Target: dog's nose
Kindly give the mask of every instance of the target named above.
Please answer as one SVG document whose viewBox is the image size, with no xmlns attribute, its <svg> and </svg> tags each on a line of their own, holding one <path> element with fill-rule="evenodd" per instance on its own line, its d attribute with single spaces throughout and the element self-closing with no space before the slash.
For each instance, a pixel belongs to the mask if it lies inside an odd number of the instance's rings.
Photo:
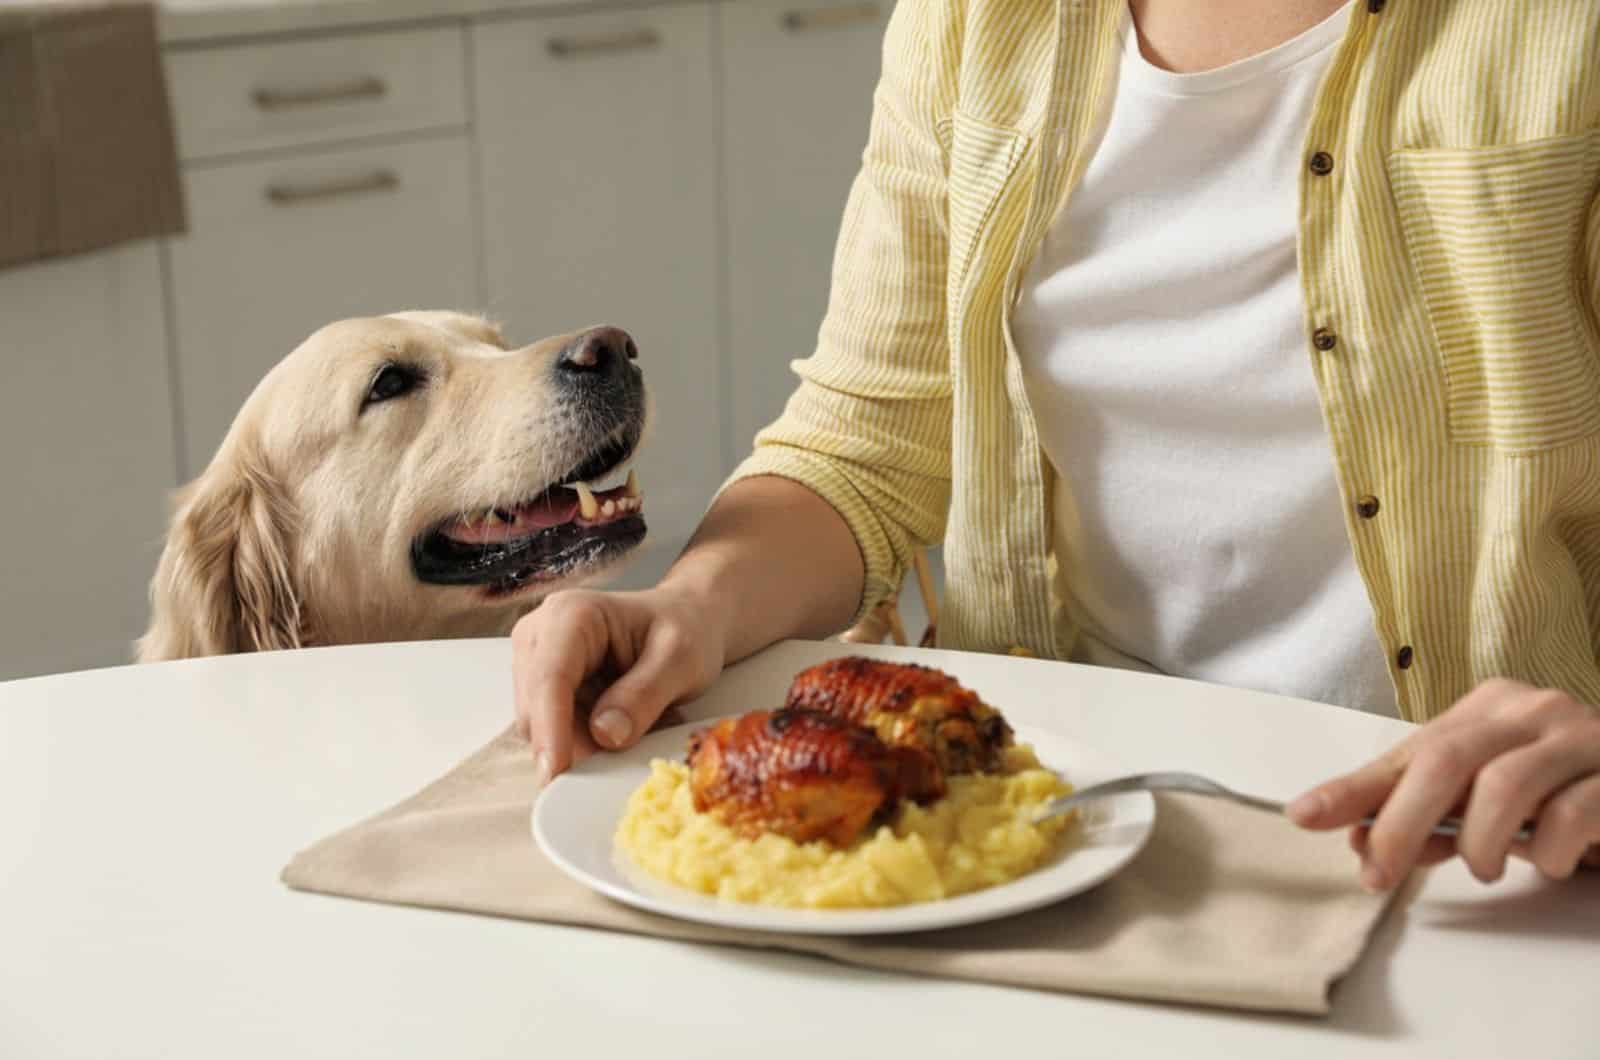
<svg viewBox="0 0 1600 1060">
<path fill-rule="evenodd" d="M 578 373 L 606 373 L 618 370 L 624 363 L 638 358 L 637 344 L 625 331 L 614 327 L 600 327 L 583 332 L 563 351 L 557 363 L 560 369 Z"/>
</svg>

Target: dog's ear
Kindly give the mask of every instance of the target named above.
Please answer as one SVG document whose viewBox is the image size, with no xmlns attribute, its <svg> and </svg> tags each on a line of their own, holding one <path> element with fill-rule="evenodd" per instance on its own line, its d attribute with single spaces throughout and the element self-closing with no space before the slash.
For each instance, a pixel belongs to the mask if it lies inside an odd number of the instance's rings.
<svg viewBox="0 0 1600 1060">
<path fill-rule="evenodd" d="M 476 341 L 492 345 L 502 350 L 507 350 L 511 348 L 504 336 L 500 325 L 480 315 L 444 310 L 414 310 L 387 314 L 393 318 L 420 323 Z"/>
<path fill-rule="evenodd" d="M 260 460 L 245 456 L 231 461 L 219 461 L 181 492 L 161 560 L 150 588 L 152 618 L 150 628 L 135 648 L 139 661 L 147 661 L 300 647 L 305 639 L 305 620 L 291 568 L 290 541 L 295 529 L 295 513 L 285 492 Z"/>
</svg>

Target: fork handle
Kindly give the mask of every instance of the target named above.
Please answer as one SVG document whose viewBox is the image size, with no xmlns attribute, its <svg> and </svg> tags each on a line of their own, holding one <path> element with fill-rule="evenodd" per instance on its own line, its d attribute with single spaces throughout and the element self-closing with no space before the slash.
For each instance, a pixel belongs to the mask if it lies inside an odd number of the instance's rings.
<svg viewBox="0 0 1600 1060">
<path fill-rule="evenodd" d="M 1055 815 L 1083 801 L 1085 796 L 1093 797 L 1110 795 L 1133 790 L 1143 790 L 1140 783 L 1143 778 L 1136 777 L 1112 782 L 1081 791 L 1054 801 L 1034 816 L 1036 821 Z M 1226 799 L 1253 809 L 1281 816 L 1285 815 L 1285 804 L 1226 789 L 1210 790 L 1194 787 L 1175 789 L 1168 786 L 1167 790 L 1177 790 L 1181 793 Z M 1462 818 L 1450 816 L 1442 819 L 1432 830 L 1433 835 L 1458 837 L 1463 826 Z M 1513 836 L 1518 842 L 1531 842 L 1534 836 L 1534 827 L 1524 825 Z M 1376 816 L 1368 815 L 1359 822 L 1369 828 L 1375 824 Z"/>
<path fill-rule="evenodd" d="M 1451 816 L 1443 819 L 1432 829 L 1432 835 L 1455 837 L 1459 835 L 1463 826 L 1462 818 Z M 1523 826 L 1514 835 L 1514 839 L 1521 842 L 1530 842 L 1534 837 L 1534 829 L 1530 826 Z M 1370 815 L 1363 818 L 1360 823 L 1364 826 L 1370 828 L 1376 821 L 1376 817 Z"/>
</svg>

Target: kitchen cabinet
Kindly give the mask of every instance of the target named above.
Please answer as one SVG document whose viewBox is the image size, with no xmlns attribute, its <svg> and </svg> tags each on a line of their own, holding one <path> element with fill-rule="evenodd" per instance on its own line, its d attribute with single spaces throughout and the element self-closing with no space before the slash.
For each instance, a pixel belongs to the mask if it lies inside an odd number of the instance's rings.
<svg viewBox="0 0 1600 1060">
<path fill-rule="evenodd" d="M 778 415 L 797 381 L 788 364 L 812 353 L 826 306 L 833 251 L 846 198 L 865 147 L 889 1 L 742 0 L 718 5 L 726 83 L 721 94 L 728 236 L 726 305 L 730 401 L 726 459 L 737 460 L 748 452 L 755 433 Z"/>
<path fill-rule="evenodd" d="M 147 621 L 146 589 L 158 556 L 174 475 L 173 417 L 160 264 L 156 244 L 144 242 L 0 272 L 0 353 L 5 379 L 0 388 L 0 489 L 5 517 L 0 520 L 0 680 L 126 662 Z"/>
<path fill-rule="evenodd" d="M 637 583 L 680 549 L 721 479 L 725 376 L 719 339 L 717 157 L 714 134 L 713 9 L 706 3 L 615 12 L 484 23 L 473 28 L 475 131 L 482 184 L 486 307 L 517 343 L 608 322 L 633 334 L 654 404 L 654 427 L 638 464 L 651 538 L 632 575 Z"/>
<path fill-rule="evenodd" d="M 479 303 L 468 147 L 464 135 L 452 134 L 410 142 L 293 153 L 225 165 L 185 169 L 191 232 L 169 244 L 175 315 L 176 376 L 182 409 L 182 476 L 189 479 L 205 467 L 245 398 L 266 372 L 314 330 L 337 319 L 416 308 L 471 307 Z"/>
</svg>

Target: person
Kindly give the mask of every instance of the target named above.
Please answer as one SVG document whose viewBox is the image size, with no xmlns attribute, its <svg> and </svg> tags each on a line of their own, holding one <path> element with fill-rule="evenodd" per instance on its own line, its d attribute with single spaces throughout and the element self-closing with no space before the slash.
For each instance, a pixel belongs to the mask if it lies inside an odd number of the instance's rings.
<svg viewBox="0 0 1600 1060">
<path fill-rule="evenodd" d="M 720 492 L 685 551 L 656 587 L 641 592 L 555 594 L 514 629 L 515 710 L 546 778 L 592 750 L 627 748 L 668 706 L 704 690 L 724 666 L 784 637 L 827 637 L 897 590 L 913 550 L 942 542 L 946 573 L 939 645 L 1127 665 L 1394 713 L 1419 725 L 1387 755 L 1301 795 L 1290 816 L 1307 829 L 1349 828 L 1369 889 L 1392 888 L 1413 866 L 1457 854 L 1486 882 L 1517 854 L 1553 878 L 1571 874 L 1600 837 L 1600 243 L 1600 4 L 1576 0 L 901 0 L 889 22 L 868 144 L 840 226 L 829 309 L 790 403 Z M 603 668 L 616 677 L 588 712 L 574 709 L 574 690 Z M 1459 840 L 1431 837 L 1432 826 L 1453 810 L 1466 817 Z M 1531 843 L 1513 840 L 1525 820 L 1537 824 Z"/>
</svg>

